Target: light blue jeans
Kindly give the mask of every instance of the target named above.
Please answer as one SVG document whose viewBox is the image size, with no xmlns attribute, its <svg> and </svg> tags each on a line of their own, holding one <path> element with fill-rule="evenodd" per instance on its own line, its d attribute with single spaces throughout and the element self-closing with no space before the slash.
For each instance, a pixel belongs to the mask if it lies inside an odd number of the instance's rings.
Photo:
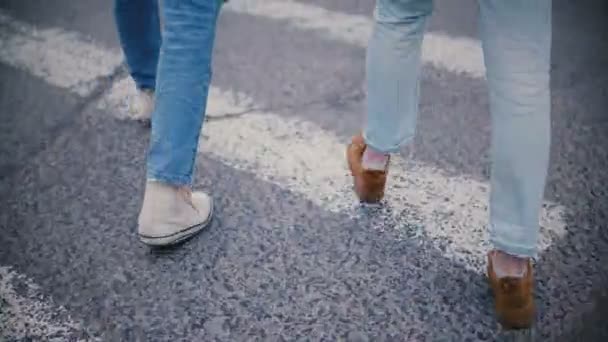
<svg viewBox="0 0 608 342">
<path fill-rule="evenodd" d="M 539 228 L 539 213 L 542 203 L 549 159 L 550 139 L 550 65 L 552 0 L 479 0 L 480 14 L 480 31 L 487 73 L 492 121 L 490 220 L 490 238 L 495 248 L 513 255 L 535 257 Z M 364 131 L 365 142 L 375 150 L 382 152 L 395 152 L 414 138 L 417 119 L 421 49 L 426 22 L 433 9 L 433 0 L 377 0 L 374 29 L 367 54 L 368 111 Z"/>
<path fill-rule="evenodd" d="M 115 15 L 120 39 L 126 58 L 130 73 L 139 89 L 155 89 L 155 109 L 152 115 L 152 127 L 147 166 L 147 178 L 178 186 L 191 185 L 193 176 L 199 136 L 206 108 L 208 92 L 212 74 L 211 64 L 217 19 L 222 1 L 214 0 L 161 0 L 164 24 L 161 40 L 161 33 L 158 6 L 158 0 L 115 0 Z"/>
</svg>

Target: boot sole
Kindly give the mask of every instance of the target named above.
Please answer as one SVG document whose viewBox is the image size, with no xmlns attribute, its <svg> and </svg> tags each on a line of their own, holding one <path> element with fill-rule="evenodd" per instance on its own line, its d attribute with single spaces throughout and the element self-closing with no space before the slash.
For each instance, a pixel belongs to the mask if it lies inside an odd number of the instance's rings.
<svg viewBox="0 0 608 342">
<path fill-rule="evenodd" d="M 209 225 L 212 220 L 214 212 L 214 201 L 212 200 L 211 202 L 209 215 L 205 221 L 199 224 L 194 225 L 177 232 L 168 235 L 155 237 L 147 236 L 139 234 L 140 241 L 145 244 L 151 246 L 159 247 L 164 246 L 169 246 L 178 244 L 192 237 L 201 231 Z"/>
</svg>

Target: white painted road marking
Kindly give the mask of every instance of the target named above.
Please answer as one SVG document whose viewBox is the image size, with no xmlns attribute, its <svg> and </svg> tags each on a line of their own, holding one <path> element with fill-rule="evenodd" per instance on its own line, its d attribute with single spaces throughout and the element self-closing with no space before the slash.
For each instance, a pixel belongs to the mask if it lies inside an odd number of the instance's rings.
<svg viewBox="0 0 608 342">
<path fill-rule="evenodd" d="M 91 42 L 87 41 L 79 34 L 56 28 L 39 30 L 30 25 L 11 18 L 4 11 L 0 10 L 0 61 L 11 66 L 25 70 L 37 77 L 43 78 L 46 82 L 54 86 L 67 89 L 81 96 L 86 96 L 94 89 L 97 78 L 110 75 L 122 63 L 122 54 L 101 48 Z"/>
<path fill-rule="evenodd" d="M 248 97 L 240 93 L 229 91 L 222 91 L 215 87 L 210 87 L 209 101 L 207 109 L 207 117 L 212 118 L 223 117 L 250 111 L 254 105 L 253 101 Z M 124 79 L 115 82 L 110 90 L 97 104 L 97 108 L 103 110 L 110 110 L 118 119 L 125 120 L 133 119 L 133 115 L 129 111 L 129 103 L 137 94 L 134 82 L 130 79 Z"/>
<path fill-rule="evenodd" d="M 314 5 L 290 0 L 232 0 L 224 7 L 229 11 L 268 18 L 275 20 L 284 20 L 287 24 L 299 29 L 318 32 L 322 37 L 326 37 L 365 48 L 372 33 L 373 23 L 371 17 L 334 12 Z M 425 34 L 422 50 L 422 61 L 439 69 L 443 69 L 453 73 L 463 73 L 472 77 L 479 78 L 485 77 L 485 69 L 482 49 L 479 40 L 463 37 L 451 37 L 442 33 L 429 32 Z"/>
<path fill-rule="evenodd" d="M 352 181 L 345 162 L 345 148 L 348 140 L 337 136 L 313 123 L 276 114 L 255 111 L 240 118 L 206 122 L 201 143 L 202 153 L 211 155 L 237 169 L 249 171 L 257 177 L 299 194 L 323 208 L 337 213 L 358 214 L 356 200 L 352 190 Z M 388 183 L 387 199 L 392 212 L 389 216 L 398 220 L 401 215 L 414 209 L 420 220 L 421 229 L 434 241 L 448 241 L 448 246 L 445 255 L 461 262 L 467 267 L 480 271 L 488 245 L 486 232 L 489 185 L 463 176 L 450 177 L 435 168 L 419 164 L 408 169 L 402 158 L 394 158 Z M 548 203 L 542 214 L 543 232 L 539 249 L 543 250 L 565 234 L 564 206 Z M 216 91 L 210 101 L 222 103 L 230 100 L 221 97 L 221 92 Z M 381 229 L 386 218 L 380 215 L 377 222 Z M 410 224 L 416 221 L 415 217 L 407 216 Z"/>
<path fill-rule="evenodd" d="M 53 341 L 65 341 L 65 338 L 79 331 L 80 326 L 71 319 L 63 307 L 52 304 L 48 298 L 44 298 L 40 293 L 40 288 L 30 280 L 7 267 L 0 266 L 0 338 L 6 338 L 10 340 L 36 340 L 41 339 Z M 15 287 L 15 283 L 19 284 L 19 292 Z"/>
</svg>

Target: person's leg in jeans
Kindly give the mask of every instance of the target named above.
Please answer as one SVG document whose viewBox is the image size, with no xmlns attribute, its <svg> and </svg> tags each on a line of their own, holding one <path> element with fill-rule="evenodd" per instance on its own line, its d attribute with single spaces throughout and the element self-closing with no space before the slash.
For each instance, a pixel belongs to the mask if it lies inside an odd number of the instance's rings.
<svg viewBox="0 0 608 342">
<path fill-rule="evenodd" d="M 164 245 L 178 242 L 200 231 L 210 221 L 212 210 L 212 201 L 209 196 L 201 192 L 192 193 L 190 189 L 192 182 L 200 130 L 203 122 L 211 76 L 211 63 L 217 19 L 221 5 L 219 1 L 197 0 L 163 0 L 164 27 L 163 40 L 158 68 L 155 108 L 152 115 L 152 128 L 147 166 L 147 181 L 143 204 L 139 220 L 139 233 L 143 242 L 153 245 Z"/>
<path fill-rule="evenodd" d="M 549 159 L 550 141 L 550 66 L 551 44 L 551 0 L 480 0 L 480 29 L 487 72 L 492 120 L 492 162 L 490 216 L 490 237 L 495 249 L 489 256 L 488 274 L 495 292 L 497 314 L 506 327 L 523 328 L 531 325 L 534 317 L 533 280 L 530 258 L 535 256 L 539 231 L 539 218 L 543 197 Z"/>
<path fill-rule="evenodd" d="M 349 166 L 354 177 L 355 191 L 363 202 L 374 203 L 382 199 L 388 170 L 389 153 L 397 152 L 399 148 L 413 139 L 415 133 L 418 112 L 421 47 L 427 19 L 431 15 L 433 8 L 433 0 L 378 0 L 374 14 L 375 20 L 372 36 L 367 49 L 367 114 L 363 135 L 355 136 L 347 151 Z"/>
<path fill-rule="evenodd" d="M 160 19 L 158 5 L 158 0 L 114 0 L 114 13 L 120 42 L 130 74 L 137 87 L 137 97 L 133 98 L 129 106 L 129 114 L 135 119 L 145 120 L 149 119 L 153 106 L 153 96 L 156 84 L 156 74 L 161 43 Z"/>
</svg>

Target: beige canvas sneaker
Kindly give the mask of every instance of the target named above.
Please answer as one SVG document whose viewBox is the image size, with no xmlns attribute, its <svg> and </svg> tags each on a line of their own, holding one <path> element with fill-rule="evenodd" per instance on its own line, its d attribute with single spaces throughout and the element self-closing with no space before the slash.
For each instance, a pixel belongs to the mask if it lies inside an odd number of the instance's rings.
<svg viewBox="0 0 608 342">
<path fill-rule="evenodd" d="M 154 181 L 147 181 L 143 203 L 138 222 L 138 234 L 143 243 L 153 246 L 163 246 L 176 244 L 196 234 L 210 224 L 213 212 L 213 201 L 210 196 L 202 192 L 192 192 L 185 188 L 180 188 Z"/>
<path fill-rule="evenodd" d="M 151 118 L 152 111 L 154 110 L 154 92 L 150 90 L 137 90 L 137 95 L 129 100 L 128 113 L 131 119 L 137 120 L 139 121 L 148 122 Z"/>
</svg>

